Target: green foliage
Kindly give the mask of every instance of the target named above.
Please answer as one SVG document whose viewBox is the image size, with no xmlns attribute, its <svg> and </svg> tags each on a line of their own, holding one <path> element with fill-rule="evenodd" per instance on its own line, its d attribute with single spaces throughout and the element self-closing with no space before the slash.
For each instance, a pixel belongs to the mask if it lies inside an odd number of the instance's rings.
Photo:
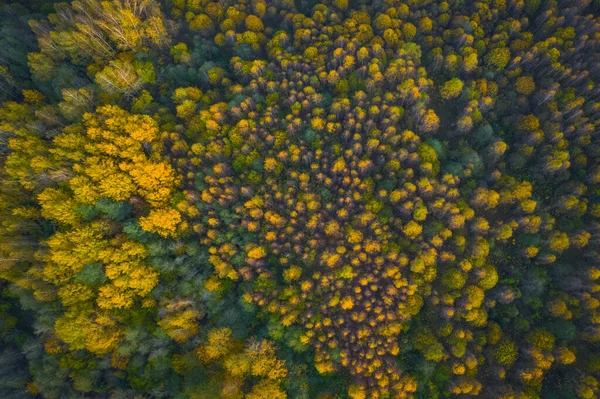
<svg viewBox="0 0 600 399">
<path fill-rule="evenodd" d="M 555 339 L 553 335 L 549 332 L 544 330 L 536 330 L 528 334 L 526 338 L 528 343 L 534 346 L 543 350 L 550 351 L 553 349 L 555 343 Z"/>
<path fill-rule="evenodd" d="M 447 100 L 453 98 L 457 97 L 463 89 L 463 83 L 460 79 L 456 78 L 452 78 L 451 80 L 446 81 L 440 91 L 442 98 Z"/>
<path fill-rule="evenodd" d="M 421 143 L 418 148 L 418 152 L 421 162 L 426 162 L 431 164 L 432 168 L 433 176 L 437 176 L 440 171 L 440 162 L 437 153 L 433 147 L 427 143 Z"/>
<path fill-rule="evenodd" d="M 499 343 L 497 347 L 494 352 L 494 357 L 498 363 L 505 367 L 510 367 L 514 364 L 517 359 L 518 355 L 518 351 L 517 347 L 514 342 L 506 340 Z"/>
<path fill-rule="evenodd" d="M 485 60 L 488 67 L 494 71 L 500 71 L 504 69 L 510 60 L 510 50 L 504 47 L 493 48 L 485 57 Z"/>
<path fill-rule="evenodd" d="M 422 352 L 424 357 L 428 360 L 436 362 L 440 362 L 446 356 L 444 352 L 444 347 L 438 342 L 436 338 L 430 330 L 425 328 L 415 331 L 414 347 L 421 352 Z"/>
<path fill-rule="evenodd" d="M 90 263 L 83 266 L 82 270 L 74 276 L 75 280 L 79 281 L 87 285 L 99 285 L 107 281 L 107 278 L 104 272 L 103 267 L 101 263 Z"/>
<path fill-rule="evenodd" d="M 441 282 L 446 288 L 454 290 L 462 288 L 466 284 L 466 280 L 461 271 L 456 269 L 449 269 L 444 271 L 441 278 Z"/>
</svg>

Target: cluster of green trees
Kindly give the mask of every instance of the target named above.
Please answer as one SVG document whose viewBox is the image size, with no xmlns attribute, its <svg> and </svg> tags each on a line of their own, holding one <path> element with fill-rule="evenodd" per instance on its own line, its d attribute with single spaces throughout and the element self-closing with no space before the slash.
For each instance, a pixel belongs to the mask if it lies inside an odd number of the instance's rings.
<svg viewBox="0 0 600 399">
<path fill-rule="evenodd" d="M 77 0 L 62 2 L 45 0 L 0 5 L 0 343 L 0 398 L 48 397 L 282 399 L 382 399 L 472 397 L 513 399 L 598 397 L 600 374 L 600 161 L 600 2 L 596 0 L 406 0 L 349 1 L 345 0 Z"/>
</svg>

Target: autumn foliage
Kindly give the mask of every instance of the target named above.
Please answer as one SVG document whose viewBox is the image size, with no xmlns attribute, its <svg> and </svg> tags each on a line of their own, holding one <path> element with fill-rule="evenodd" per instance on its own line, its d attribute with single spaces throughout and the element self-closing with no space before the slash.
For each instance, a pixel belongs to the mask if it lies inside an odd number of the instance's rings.
<svg viewBox="0 0 600 399">
<path fill-rule="evenodd" d="M 79 0 L 59 3 L 49 0 L 0 6 L 0 123 L 0 219 L 0 370 L 9 370 L 0 379 L 0 397 L 168 397 L 242 399 L 330 398 L 383 399 L 465 397 L 502 398 L 598 398 L 600 323 L 599 219 L 600 159 L 596 137 L 600 124 L 599 58 L 600 4 L 596 1 L 482 0 L 472 1 L 223 0 Z"/>
</svg>

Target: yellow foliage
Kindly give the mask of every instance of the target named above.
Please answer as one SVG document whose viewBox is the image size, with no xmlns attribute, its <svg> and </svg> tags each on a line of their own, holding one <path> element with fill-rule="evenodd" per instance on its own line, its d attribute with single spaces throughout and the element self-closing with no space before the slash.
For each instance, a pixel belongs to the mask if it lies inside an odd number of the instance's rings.
<svg viewBox="0 0 600 399">
<path fill-rule="evenodd" d="M 363 236 L 361 232 L 357 230 L 349 230 L 347 234 L 347 241 L 351 244 L 357 244 L 361 242 L 362 242 Z"/>
<path fill-rule="evenodd" d="M 235 377 L 239 378 L 249 373 L 252 363 L 252 359 L 247 355 L 243 353 L 239 354 L 234 354 L 227 357 L 224 362 L 224 366 L 228 373 Z"/>
<path fill-rule="evenodd" d="M 134 297 L 132 291 L 123 290 L 113 284 L 108 284 L 110 285 L 105 285 L 99 288 L 97 303 L 100 308 L 107 309 L 113 309 L 128 308 L 132 306 Z"/>
<path fill-rule="evenodd" d="M 558 349 L 558 354 L 557 358 L 560 364 L 562 364 L 566 365 L 571 364 L 575 362 L 576 358 L 575 354 L 570 350 L 568 348 L 562 347 Z"/>
<path fill-rule="evenodd" d="M 335 369 L 333 363 L 329 362 L 317 362 L 319 363 L 315 363 L 315 367 L 320 374 L 327 374 L 333 372 Z"/>
<path fill-rule="evenodd" d="M 208 335 L 208 344 L 198 349 L 197 354 L 203 359 L 207 361 L 213 361 L 224 356 L 232 350 L 234 342 L 232 336 L 232 331 L 228 328 L 219 328 L 217 329 L 212 329 Z"/>
<path fill-rule="evenodd" d="M 76 203 L 67 193 L 61 190 L 53 188 L 47 188 L 37 196 L 41 207 L 41 213 L 44 218 L 57 221 L 60 223 L 71 225 L 77 225 L 80 221 L 80 217 L 74 213 L 74 210 Z"/>
<path fill-rule="evenodd" d="M 264 248 L 262 247 L 254 247 L 253 249 L 249 250 L 247 254 L 249 258 L 254 259 L 260 259 L 265 257 L 266 256 L 266 252 Z"/>
<path fill-rule="evenodd" d="M 154 210 L 151 210 L 148 216 L 139 218 L 140 227 L 144 230 L 149 232 L 156 233 L 164 237 L 175 236 L 177 235 L 177 228 L 181 220 L 181 215 L 176 209 L 158 209 Z"/>
<path fill-rule="evenodd" d="M 403 231 L 405 235 L 411 239 L 414 239 L 420 235 L 422 231 L 422 226 L 415 222 L 411 221 L 404 227 Z"/>
<path fill-rule="evenodd" d="M 58 294 L 60 298 L 62 303 L 66 306 L 70 306 L 75 305 L 79 303 L 84 303 L 91 299 L 94 295 L 93 290 L 89 287 L 81 283 L 77 282 L 73 282 L 67 284 L 63 286 L 59 289 Z"/>
<path fill-rule="evenodd" d="M 144 197 L 153 206 L 163 206 L 168 202 L 170 195 L 174 189 L 177 181 L 175 177 L 175 171 L 168 163 L 163 161 L 158 163 L 144 162 L 133 164 L 129 170 L 129 172 L 137 186 L 138 193 Z"/>
<path fill-rule="evenodd" d="M 354 307 L 354 303 L 352 297 L 348 296 L 346 296 L 340 302 L 342 309 L 347 310 L 351 309 Z"/>
<path fill-rule="evenodd" d="M 250 393 L 246 394 L 245 399 L 287 399 L 287 394 L 279 387 L 279 383 L 272 381 L 266 380 L 262 380 L 257 384 L 253 387 Z"/>
<path fill-rule="evenodd" d="M 287 369 L 285 365 L 285 361 L 280 360 L 276 357 L 274 344 L 272 342 L 265 340 L 258 341 L 252 340 L 248 345 L 245 352 L 252 359 L 251 374 L 256 377 L 265 377 L 271 380 L 278 380 L 284 378 L 287 374 Z"/>
<path fill-rule="evenodd" d="M 291 266 L 290 268 L 286 269 L 283 273 L 284 279 L 289 282 L 297 280 L 301 277 L 302 273 L 302 269 L 300 267 L 296 266 Z"/>
<path fill-rule="evenodd" d="M 184 308 L 186 309 L 176 311 L 168 314 L 158 322 L 158 326 L 165 330 L 172 339 L 179 343 L 185 342 L 189 338 L 198 333 L 198 318 L 201 316 L 199 312 L 192 308 Z"/>
<path fill-rule="evenodd" d="M 115 320 L 105 314 L 88 311 L 76 312 L 78 311 L 69 311 L 55 321 L 55 329 L 59 338 L 69 345 L 72 350 L 86 349 L 96 354 L 101 355 L 105 354 L 116 348 L 122 337 L 123 331 L 117 327 Z"/>
<path fill-rule="evenodd" d="M 47 241 L 48 249 L 43 270 L 43 278 L 48 282 L 55 284 L 59 284 L 68 280 L 82 269 L 84 265 L 98 260 L 100 256 L 101 251 L 105 249 L 108 244 L 103 238 L 102 226 L 96 222 L 91 224 L 65 233 L 56 233 Z"/>
</svg>

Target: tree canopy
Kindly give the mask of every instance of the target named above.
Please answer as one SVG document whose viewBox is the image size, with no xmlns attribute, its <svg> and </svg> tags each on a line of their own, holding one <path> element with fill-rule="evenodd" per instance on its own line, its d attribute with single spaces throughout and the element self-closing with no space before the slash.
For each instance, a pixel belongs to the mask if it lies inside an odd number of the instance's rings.
<svg viewBox="0 0 600 399">
<path fill-rule="evenodd" d="M 600 67 L 600 3 L 596 0 L 358 1 L 336 0 L 80 0 L 14 2 L 0 6 L 0 299 L 0 398 L 93 398 L 382 399 L 472 397 L 509 399 L 560 398 L 598 398 L 600 374 L 600 190 Z"/>
</svg>

